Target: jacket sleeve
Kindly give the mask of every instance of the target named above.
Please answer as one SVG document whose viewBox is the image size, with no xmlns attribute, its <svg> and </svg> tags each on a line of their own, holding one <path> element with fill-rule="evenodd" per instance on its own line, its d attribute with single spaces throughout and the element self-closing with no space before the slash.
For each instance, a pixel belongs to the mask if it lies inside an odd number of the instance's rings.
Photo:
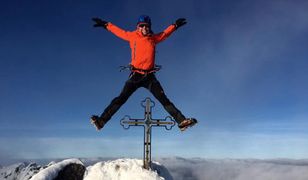
<svg viewBox="0 0 308 180">
<path fill-rule="evenodd" d="M 118 37 L 126 41 L 129 41 L 130 37 L 130 32 L 128 31 L 126 31 L 109 22 L 108 21 L 107 30 L 109 31 Z"/>
<path fill-rule="evenodd" d="M 162 32 L 154 35 L 155 42 L 158 43 L 164 40 L 170 36 L 176 29 L 175 25 L 171 25 L 168 27 Z"/>
</svg>

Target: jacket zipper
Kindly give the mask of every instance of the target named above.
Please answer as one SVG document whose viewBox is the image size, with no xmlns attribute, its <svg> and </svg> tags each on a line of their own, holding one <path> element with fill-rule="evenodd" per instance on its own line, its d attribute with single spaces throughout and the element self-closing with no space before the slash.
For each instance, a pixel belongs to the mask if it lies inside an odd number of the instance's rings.
<svg viewBox="0 0 308 180">
<path fill-rule="evenodd" d="M 136 41 L 134 41 L 134 47 L 133 52 L 134 50 L 133 57 L 134 55 L 133 59 L 135 60 L 136 56 Z"/>
</svg>

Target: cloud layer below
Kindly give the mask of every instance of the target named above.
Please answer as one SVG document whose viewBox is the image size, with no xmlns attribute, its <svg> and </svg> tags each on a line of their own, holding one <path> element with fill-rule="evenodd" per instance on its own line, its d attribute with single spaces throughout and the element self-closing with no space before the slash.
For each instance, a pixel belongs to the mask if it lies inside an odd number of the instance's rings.
<svg viewBox="0 0 308 180">
<path fill-rule="evenodd" d="M 308 160 L 297 160 L 281 159 L 273 160 L 237 159 L 223 159 L 219 160 L 197 159 L 187 159 L 175 157 L 176 158 L 165 158 L 159 159 L 159 162 L 163 164 L 170 172 L 174 179 L 179 180 L 247 180 L 302 180 L 306 180 L 308 176 Z"/>
</svg>

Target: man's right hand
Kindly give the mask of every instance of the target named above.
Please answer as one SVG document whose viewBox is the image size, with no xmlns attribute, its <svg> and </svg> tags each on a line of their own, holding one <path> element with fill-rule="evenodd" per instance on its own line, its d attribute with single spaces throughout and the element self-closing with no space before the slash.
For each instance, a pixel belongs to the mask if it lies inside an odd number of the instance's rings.
<svg viewBox="0 0 308 180">
<path fill-rule="evenodd" d="M 97 27 L 102 27 L 106 29 L 107 27 L 108 22 L 96 17 L 91 19 L 96 23 L 92 26 Z"/>
</svg>

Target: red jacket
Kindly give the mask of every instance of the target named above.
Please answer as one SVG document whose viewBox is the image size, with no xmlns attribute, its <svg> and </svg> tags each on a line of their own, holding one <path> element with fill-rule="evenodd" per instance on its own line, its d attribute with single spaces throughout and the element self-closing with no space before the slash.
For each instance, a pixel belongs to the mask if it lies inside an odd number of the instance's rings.
<svg viewBox="0 0 308 180">
<path fill-rule="evenodd" d="M 175 25 L 171 25 L 164 30 L 163 32 L 156 34 L 152 34 L 148 36 L 144 36 L 140 32 L 136 30 L 131 32 L 130 31 L 126 31 L 116 26 L 109 22 L 107 26 L 107 30 L 108 30 L 120 38 L 129 42 L 131 50 L 131 65 L 137 69 L 148 70 L 150 70 L 154 68 L 155 62 L 155 48 L 158 43 L 164 40 L 171 35 L 171 33 L 175 31 Z M 141 71 L 140 71 L 140 73 L 145 73 Z"/>
</svg>

